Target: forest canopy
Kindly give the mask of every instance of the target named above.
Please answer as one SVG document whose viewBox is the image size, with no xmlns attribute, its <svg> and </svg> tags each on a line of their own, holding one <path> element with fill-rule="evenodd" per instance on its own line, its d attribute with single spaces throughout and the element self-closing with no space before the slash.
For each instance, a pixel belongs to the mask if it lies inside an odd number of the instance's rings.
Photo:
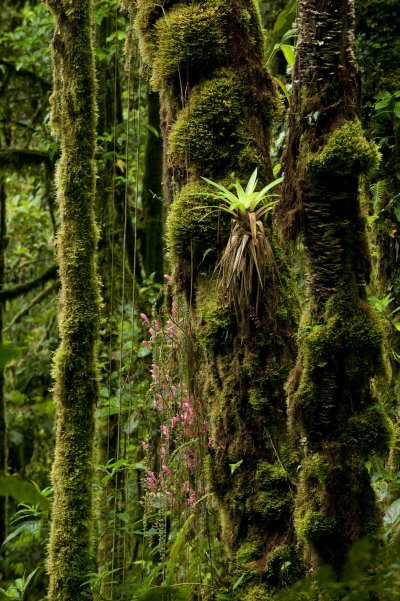
<svg viewBox="0 0 400 601">
<path fill-rule="evenodd" d="M 0 599 L 64 601 L 388 601 L 400 599 L 400 462 L 399 454 L 400 300 L 399 240 L 400 208 L 400 37 L 397 0 L 5 0 L 0 7 L 0 400 Z"/>
</svg>

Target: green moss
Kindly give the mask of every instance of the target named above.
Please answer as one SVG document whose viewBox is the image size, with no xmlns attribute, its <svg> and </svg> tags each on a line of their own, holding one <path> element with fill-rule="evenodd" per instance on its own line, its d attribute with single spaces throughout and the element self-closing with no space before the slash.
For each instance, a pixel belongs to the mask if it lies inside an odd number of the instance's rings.
<svg viewBox="0 0 400 601">
<path fill-rule="evenodd" d="M 258 558 L 260 550 L 260 543 L 258 542 L 247 541 L 241 545 L 236 553 L 236 558 L 237 562 L 242 563 L 248 563 Z"/>
<path fill-rule="evenodd" d="M 167 241 L 172 261 L 179 262 L 183 257 L 193 261 L 195 269 L 201 264 L 205 267 L 216 260 L 216 256 L 222 247 L 221 234 L 224 217 L 214 209 L 215 201 L 207 196 L 208 187 L 200 183 L 190 182 L 181 191 L 174 201 L 167 219 L 166 230 Z M 225 217 L 225 222 L 230 220 Z"/>
<path fill-rule="evenodd" d="M 365 457 L 375 452 L 383 456 L 389 451 L 394 434 L 394 427 L 391 421 L 382 408 L 378 405 L 373 405 L 349 419 L 347 427 L 343 436 L 344 440 L 350 444 L 356 443 L 359 452 Z"/>
<path fill-rule="evenodd" d="M 50 601 L 76 601 L 93 596 L 87 581 L 87 573 L 91 568 L 94 412 L 98 396 L 96 350 L 101 305 L 96 266 L 96 249 L 98 234 L 94 216 L 96 171 L 94 158 L 96 134 L 95 73 L 92 43 L 92 3 L 88 0 L 48 1 L 55 17 L 58 43 L 53 44 L 54 92 L 56 96 L 53 106 L 57 113 L 56 119 L 61 142 L 61 157 L 57 170 L 57 197 L 61 224 L 57 239 L 57 254 L 61 284 L 59 321 L 60 345 L 54 357 L 54 394 L 57 404 L 55 455 L 52 471 L 54 498 L 49 545 L 48 570 L 50 580 L 48 597 Z"/>
<path fill-rule="evenodd" d="M 169 151 L 172 165 L 178 167 L 188 156 L 200 169 L 201 173 L 208 177 L 216 173 L 227 173 L 232 168 L 236 161 L 236 154 L 242 146 L 248 144 L 248 140 L 239 138 L 236 126 L 244 110 L 243 99 L 240 94 L 240 85 L 237 77 L 232 71 L 225 69 L 206 82 L 193 92 L 190 105 L 181 111 L 171 130 Z"/>
<path fill-rule="evenodd" d="M 309 159 L 307 169 L 308 173 L 308 177 L 312 179 L 317 174 L 323 175 L 327 173 L 332 174 L 345 175 L 354 175 L 364 173 L 373 173 L 378 167 L 380 160 L 380 154 L 376 145 L 372 142 L 368 142 L 363 134 L 361 123 L 358 119 L 350 121 L 346 121 L 342 126 L 335 129 L 322 149 L 318 154 L 312 155 Z"/>
<path fill-rule="evenodd" d="M 175 84 L 178 94 L 183 80 L 189 70 L 191 82 L 198 81 L 202 75 L 209 74 L 211 64 L 214 69 L 227 57 L 227 25 L 229 13 L 229 4 L 222 0 L 213 0 L 187 6 L 180 4 L 173 6 L 164 18 L 158 20 L 156 24 L 154 34 L 157 40 L 157 51 L 153 59 L 152 82 L 155 90 L 161 90 L 165 85 Z"/>
<path fill-rule="evenodd" d="M 241 592 L 241 598 L 244 601 L 272 601 L 273 597 L 267 593 L 265 587 L 261 586 L 254 586 L 248 590 L 244 596 Z"/>
<path fill-rule="evenodd" d="M 283 581 L 288 584 L 294 581 L 302 575 L 302 566 L 299 560 L 298 555 L 293 546 L 287 544 L 283 544 L 278 546 L 272 551 L 268 557 L 266 565 L 263 572 L 263 577 L 270 586 L 275 586 Z"/>
<path fill-rule="evenodd" d="M 263 461 L 259 465 L 255 476 L 256 487 L 258 490 L 257 494 L 250 496 L 246 503 L 246 509 L 259 515 L 265 519 L 271 521 L 280 519 L 285 514 L 290 513 L 292 499 L 289 476 L 283 467 Z"/>
<path fill-rule="evenodd" d="M 236 323 L 234 311 L 228 306 L 222 303 L 218 293 L 216 285 L 211 288 L 203 289 L 207 294 L 203 296 L 200 291 L 197 299 L 198 305 L 198 313 L 200 321 L 199 336 L 202 343 L 208 352 L 222 352 L 227 345 L 231 345 L 236 331 Z"/>
<path fill-rule="evenodd" d="M 325 543 L 335 534 L 336 528 L 336 522 L 333 517 L 321 514 L 310 510 L 300 512 L 300 515 L 296 515 L 295 520 L 296 530 L 299 537 L 308 541 L 314 544 L 320 545 Z"/>
</svg>

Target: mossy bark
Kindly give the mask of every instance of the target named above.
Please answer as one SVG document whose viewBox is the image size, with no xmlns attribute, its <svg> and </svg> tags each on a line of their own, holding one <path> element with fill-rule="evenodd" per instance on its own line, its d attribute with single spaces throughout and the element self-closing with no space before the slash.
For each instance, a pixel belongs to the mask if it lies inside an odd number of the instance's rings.
<svg viewBox="0 0 400 601">
<path fill-rule="evenodd" d="M 354 28 L 354 4 L 352 0 L 300 0 L 298 6 L 298 48 L 293 77 L 294 87 L 289 123 L 290 131 L 285 160 L 284 198 L 280 208 L 280 215 L 286 232 L 294 236 L 299 231 L 303 231 L 308 267 L 308 305 L 302 321 L 300 354 L 289 383 L 289 410 L 292 435 L 303 443 L 305 458 L 297 497 L 295 523 L 307 566 L 312 570 L 324 563 L 330 563 L 339 575 L 350 545 L 364 536 L 377 533 L 381 519 L 365 465 L 370 454 L 387 452 L 393 427 L 371 392 L 371 380 L 380 369 L 382 334 L 367 300 L 366 287 L 370 277 L 370 260 L 365 223 L 359 200 L 359 174 L 374 171 L 379 161 L 379 154 L 375 146 L 364 138 L 359 120 L 360 106 L 359 81 L 351 48 Z"/>
<path fill-rule="evenodd" d="M 197 366 L 199 385 L 208 399 L 213 443 L 209 458 L 210 481 L 219 503 L 223 539 L 232 564 L 231 583 L 240 581 L 232 594 L 241 599 L 265 598 L 297 575 L 298 563 L 292 544 L 291 509 L 294 492 L 290 474 L 294 454 L 286 438 L 286 410 L 284 385 L 295 351 L 293 332 L 297 311 L 296 299 L 290 287 L 290 273 L 270 224 L 266 223 L 276 265 L 267 270 L 261 311 L 257 312 L 251 301 L 246 325 L 238 324 L 235 308 L 223 299 L 213 274 L 229 235 L 230 218 L 206 207 L 216 202 L 202 194 L 209 191 L 201 176 L 226 183 L 231 171 L 244 183 L 257 166 L 263 183 L 273 178 L 269 154 L 269 131 L 276 108 L 276 94 L 270 75 L 263 64 L 263 36 L 257 3 L 250 0 L 225 0 L 197 2 L 166 2 L 162 7 L 153 0 L 141 0 L 136 22 L 143 56 L 152 69 L 152 85 L 161 96 L 161 123 L 164 145 L 164 183 L 166 196 L 172 203 L 167 222 L 167 238 L 176 288 L 185 294 L 191 309 L 193 332 L 203 352 L 202 370 Z"/>
<path fill-rule="evenodd" d="M 59 134 L 61 145 L 61 157 L 57 170 L 57 196 L 61 224 L 57 239 L 57 254 L 61 283 L 59 327 L 61 342 L 54 359 L 55 395 L 57 403 L 57 421 L 55 454 L 52 477 L 55 493 L 52 514 L 48 564 L 50 580 L 49 601 L 70 601 L 91 597 L 87 574 L 91 571 L 92 493 L 93 466 L 94 410 L 98 395 L 97 370 L 95 355 L 100 309 L 100 299 L 95 260 L 98 234 L 94 218 L 95 186 L 96 171 L 94 159 L 96 132 L 95 76 L 92 42 L 92 6 L 90 0 L 47 1 L 55 17 L 55 29 L 52 43 L 53 61 L 53 122 Z"/>
<path fill-rule="evenodd" d="M 382 159 L 379 169 L 372 178 L 368 178 L 364 187 L 370 210 L 374 217 L 371 229 L 374 253 L 372 287 L 375 296 L 383 299 L 389 292 L 393 299 L 388 313 L 400 305 L 400 272 L 398 266 L 398 254 L 400 231 L 396 200 L 400 193 L 400 121 L 394 110 L 399 98 L 393 95 L 400 91 L 400 54 L 398 12 L 398 3 L 394 0 L 356 0 L 356 36 L 355 43 L 356 59 L 362 70 L 363 90 L 363 111 L 362 120 L 368 134 L 379 142 Z M 386 387 L 382 396 L 389 407 L 399 413 L 400 399 L 400 365 L 397 357 L 400 353 L 400 345 L 397 331 L 392 320 L 388 319 L 386 323 L 389 368 Z M 400 467 L 400 455 L 394 447 L 391 452 L 391 463 L 397 471 Z M 381 109 L 376 108 L 382 101 L 388 103 Z M 397 437 L 400 433 L 400 421 L 398 418 Z M 375 185 L 375 192 L 371 195 L 371 184 Z"/>
<path fill-rule="evenodd" d="M 8 464 L 8 440 L 6 414 L 6 406 L 4 390 L 4 369 L 0 369 L 0 477 L 6 475 Z M 0 292 L 4 287 L 5 266 L 6 230 L 6 192 L 5 183 L 2 175 L 0 175 Z M 7 497 L 3 496 L 0 499 L 0 540 L 2 545 L 6 537 L 7 529 Z M 0 299 L 0 346 L 3 341 L 3 316 L 4 304 Z"/>
</svg>

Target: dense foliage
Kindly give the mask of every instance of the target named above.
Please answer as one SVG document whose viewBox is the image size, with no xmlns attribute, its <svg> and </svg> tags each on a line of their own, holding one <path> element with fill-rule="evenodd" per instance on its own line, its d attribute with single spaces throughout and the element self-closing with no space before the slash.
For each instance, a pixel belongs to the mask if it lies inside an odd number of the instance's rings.
<svg viewBox="0 0 400 601">
<path fill-rule="evenodd" d="M 315 26 L 306 9 L 332 3 L 286 0 L 167 0 L 162 6 L 153 0 L 47 0 L 4 0 L 0 8 L 0 499 L 0 599 L 187 600 L 388 600 L 400 598 L 399 531 L 400 522 L 399 399 L 399 167 L 400 89 L 396 0 L 340 0 L 341 15 Z M 340 37 L 342 63 L 336 63 L 335 45 Z M 58 414 L 56 462 L 54 468 L 56 405 Z M 101 304 L 97 295 L 94 257 L 101 290 Z M 251 205 L 258 191 L 269 185 L 264 195 Z M 89 259 L 82 272 L 81 254 Z"/>
</svg>

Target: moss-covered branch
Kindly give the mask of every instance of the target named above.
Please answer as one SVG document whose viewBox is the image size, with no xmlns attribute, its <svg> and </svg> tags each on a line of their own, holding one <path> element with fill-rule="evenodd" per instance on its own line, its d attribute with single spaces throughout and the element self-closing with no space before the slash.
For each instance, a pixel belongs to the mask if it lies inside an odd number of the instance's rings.
<svg viewBox="0 0 400 601">
<path fill-rule="evenodd" d="M 10 301 L 15 299 L 43 285 L 49 281 L 57 277 L 58 270 L 56 264 L 47 269 L 44 273 L 30 281 L 0 291 L 0 302 Z"/>
<path fill-rule="evenodd" d="M 55 17 L 55 29 L 52 43 L 53 61 L 53 123 L 61 140 L 61 157 L 57 170 L 57 196 L 61 224 L 57 239 L 57 254 L 61 284 L 59 325 L 61 342 L 54 359 L 55 394 L 57 405 L 57 424 L 55 454 L 52 476 L 55 491 L 50 534 L 48 568 L 50 578 L 49 601 L 75 601 L 92 598 L 86 575 L 91 569 L 92 496 L 94 420 L 94 409 L 98 396 L 96 354 L 95 350 L 98 333 L 100 306 L 99 286 L 95 262 L 98 233 L 94 218 L 95 187 L 96 175 L 94 158 L 96 133 L 95 74 L 92 40 L 92 3 L 88 0 L 61 0 L 48 2 Z"/>
<path fill-rule="evenodd" d="M 0 169 L 5 167 L 13 169 L 17 171 L 24 170 L 28 167 L 35 167 L 44 164 L 51 166 L 54 162 L 46 151 L 44 151 L 33 149 L 28 149 L 8 148 L 0 151 Z"/>
</svg>

